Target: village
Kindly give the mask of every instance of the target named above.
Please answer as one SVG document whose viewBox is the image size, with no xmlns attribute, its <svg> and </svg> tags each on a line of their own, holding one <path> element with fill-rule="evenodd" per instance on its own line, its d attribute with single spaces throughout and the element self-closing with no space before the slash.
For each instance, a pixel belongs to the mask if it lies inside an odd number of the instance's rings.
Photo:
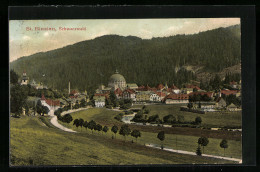
<svg viewBox="0 0 260 172">
<path fill-rule="evenodd" d="M 132 105 L 136 105 L 163 104 L 167 105 L 174 104 L 182 104 L 180 110 L 192 112 L 196 113 L 217 112 L 241 111 L 241 106 L 236 105 L 232 102 L 228 104 L 224 98 L 231 95 L 241 101 L 241 81 L 238 83 L 234 81 L 230 82 L 230 89 L 221 89 L 218 91 L 207 91 L 200 89 L 199 84 L 187 84 L 180 88 L 174 85 L 168 86 L 166 82 L 165 85 L 159 83 L 156 87 L 152 87 L 141 85 L 139 86 L 135 83 L 127 83 L 123 75 L 121 75 L 117 70 L 109 79 L 108 86 L 100 85 L 96 90 L 93 96 L 89 96 L 86 91 L 80 92 L 75 89 L 71 89 L 70 82 L 68 84 L 68 96 L 57 99 L 47 99 L 44 94 L 33 100 L 40 100 L 41 104 L 49 109 L 48 114 L 53 113 L 60 108 L 68 107 L 71 109 L 80 108 L 80 103 L 84 103 L 99 108 L 105 107 L 110 108 L 115 108 L 120 105 L 110 107 L 109 99 L 111 94 L 115 95 L 118 101 L 123 100 L 130 100 Z M 41 83 L 37 84 L 33 79 L 30 83 L 29 78 L 24 71 L 21 81 L 21 85 L 30 85 L 38 90 L 47 90 L 49 88 Z"/>
</svg>

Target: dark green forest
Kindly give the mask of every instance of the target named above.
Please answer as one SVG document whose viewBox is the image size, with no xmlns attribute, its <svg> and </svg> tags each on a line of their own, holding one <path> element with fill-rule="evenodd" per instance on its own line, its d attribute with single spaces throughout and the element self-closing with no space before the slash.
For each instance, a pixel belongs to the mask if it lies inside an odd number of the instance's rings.
<svg viewBox="0 0 260 172">
<path fill-rule="evenodd" d="M 169 86 L 174 83 L 177 86 L 189 81 L 191 79 L 196 80 L 195 74 L 181 67 L 184 65 L 201 66 L 205 71 L 214 73 L 226 68 L 240 63 L 241 58 L 240 49 L 240 25 L 224 28 L 220 28 L 192 35 L 179 35 L 167 37 L 155 38 L 147 40 L 132 36 L 125 37 L 116 35 L 108 35 L 81 42 L 58 49 L 46 52 L 39 53 L 29 56 L 20 58 L 10 64 L 10 67 L 21 76 L 24 69 L 31 80 L 33 79 L 38 82 L 42 82 L 50 87 L 57 89 L 66 89 L 70 80 L 72 88 L 91 91 L 95 90 L 100 83 L 106 85 L 110 76 L 114 73 L 116 69 L 123 75 L 128 83 L 136 83 L 139 85 L 145 85 L 154 86 L 158 84 L 167 82 Z"/>
</svg>

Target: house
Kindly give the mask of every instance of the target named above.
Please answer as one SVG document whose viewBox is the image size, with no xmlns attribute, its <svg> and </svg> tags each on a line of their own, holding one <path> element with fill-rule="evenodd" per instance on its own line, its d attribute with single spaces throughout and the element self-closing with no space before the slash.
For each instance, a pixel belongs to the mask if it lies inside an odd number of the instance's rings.
<svg viewBox="0 0 260 172">
<path fill-rule="evenodd" d="M 193 88 L 182 88 L 181 91 L 182 94 L 191 94 L 189 93 L 193 92 Z"/>
<path fill-rule="evenodd" d="M 121 99 L 123 95 L 123 93 L 121 89 L 119 88 L 117 88 L 114 92 L 117 98 L 117 99 Z"/>
<path fill-rule="evenodd" d="M 160 101 L 166 97 L 166 94 L 162 92 L 156 92 L 156 93 L 159 97 Z"/>
<path fill-rule="evenodd" d="M 123 91 L 122 95 L 123 99 L 133 99 L 131 100 L 136 101 L 136 94 L 134 90 L 132 89 L 127 89 Z"/>
<path fill-rule="evenodd" d="M 238 87 L 238 86 L 237 82 L 233 81 L 231 83 L 230 81 L 230 86 L 235 89 L 239 88 Z"/>
<path fill-rule="evenodd" d="M 161 91 L 165 88 L 163 84 L 159 84 L 156 86 L 157 90 L 160 90 Z"/>
<path fill-rule="evenodd" d="M 60 101 L 58 100 L 46 99 L 43 93 L 42 96 L 40 100 L 42 105 L 47 107 L 49 109 L 49 113 L 48 114 L 52 113 L 50 112 L 53 111 L 53 112 L 60 108 Z"/>
<path fill-rule="evenodd" d="M 170 88 L 172 89 L 172 92 L 176 93 L 174 94 L 179 94 L 181 90 L 173 84 Z"/>
<path fill-rule="evenodd" d="M 221 96 L 226 95 L 227 96 L 232 94 L 235 95 L 240 91 L 236 90 L 231 90 L 225 89 L 227 90 L 221 90 L 220 94 L 221 92 Z"/>
<path fill-rule="evenodd" d="M 143 101 L 150 101 L 150 98 L 151 94 L 155 93 L 151 91 L 140 91 L 136 93 L 136 101 L 142 102 Z"/>
<path fill-rule="evenodd" d="M 104 107 L 105 105 L 105 101 L 106 97 L 104 96 L 94 96 L 95 106 L 96 107 Z"/>
<path fill-rule="evenodd" d="M 25 71 L 24 70 L 21 81 L 21 85 L 27 85 L 29 81 L 29 77 L 27 75 Z"/>
<path fill-rule="evenodd" d="M 164 103 L 165 101 L 165 104 L 176 104 L 185 103 L 189 103 L 189 95 L 187 94 L 169 94 L 171 95 L 167 95 L 163 100 Z"/>
<path fill-rule="evenodd" d="M 158 94 L 154 93 L 151 93 L 150 96 L 150 101 L 153 102 L 160 102 L 161 100 L 161 99 Z"/>
<path fill-rule="evenodd" d="M 127 88 L 130 89 L 138 89 L 138 88 L 137 84 L 133 83 L 127 83 Z"/>
<path fill-rule="evenodd" d="M 226 102 L 222 97 L 218 97 L 220 98 L 217 98 L 215 105 L 216 108 L 225 108 L 226 106 Z"/>
<path fill-rule="evenodd" d="M 232 103 L 231 104 L 227 106 L 227 110 L 230 111 L 239 111 L 240 110 L 237 106 Z"/>
</svg>

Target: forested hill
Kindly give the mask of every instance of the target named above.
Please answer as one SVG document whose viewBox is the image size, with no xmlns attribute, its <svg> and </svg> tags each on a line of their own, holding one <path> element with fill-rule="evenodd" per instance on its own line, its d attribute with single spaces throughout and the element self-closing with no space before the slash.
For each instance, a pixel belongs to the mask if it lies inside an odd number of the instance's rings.
<svg viewBox="0 0 260 172">
<path fill-rule="evenodd" d="M 57 89 L 63 89 L 67 88 L 69 79 L 71 82 L 71 87 L 74 88 L 92 90 L 102 83 L 106 85 L 110 76 L 114 73 L 116 69 L 125 77 L 127 82 L 153 86 L 159 83 L 166 83 L 179 85 L 191 79 L 195 79 L 196 76 L 191 72 L 186 71 L 182 66 L 187 65 L 203 67 L 204 71 L 217 72 L 223 69 L 240 63 L 241 56 L 240 53 L 240 25 L 224 28 L 220 28 L 192 35 L 180 35 L 144 40 L 140 38 L 131 36 L 126 37 L 115 35 L 108 35 L 81 42 L 58 49 L 25 57 L 20 58 L 10 64 L 10 68 L 15 70 L 18 74 L 22 74 L 23 70 L 26 70 L 28 76 L 39 82 L 41 81 L 48 85 Z M 41 76 L 45 73 L 45 77 Z"/>
</svg>

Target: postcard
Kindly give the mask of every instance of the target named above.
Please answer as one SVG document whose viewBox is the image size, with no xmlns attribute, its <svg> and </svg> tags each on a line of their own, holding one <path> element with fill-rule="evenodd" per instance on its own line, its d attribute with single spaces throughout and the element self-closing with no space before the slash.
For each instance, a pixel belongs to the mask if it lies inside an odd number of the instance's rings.
<svg viewBox="0 0 260 172">
<path fill-rule="evenodd" d="M 10 166 L 81 165 L 151 165 L 166 164 L 170 165 L 179 164 L 242 164 L 242 120 L 241 39 L 241 18 L 229 18 L 161 18 L 139 19 L 81 19 L 9 20 L 10 110 Z"/>
</svg>

